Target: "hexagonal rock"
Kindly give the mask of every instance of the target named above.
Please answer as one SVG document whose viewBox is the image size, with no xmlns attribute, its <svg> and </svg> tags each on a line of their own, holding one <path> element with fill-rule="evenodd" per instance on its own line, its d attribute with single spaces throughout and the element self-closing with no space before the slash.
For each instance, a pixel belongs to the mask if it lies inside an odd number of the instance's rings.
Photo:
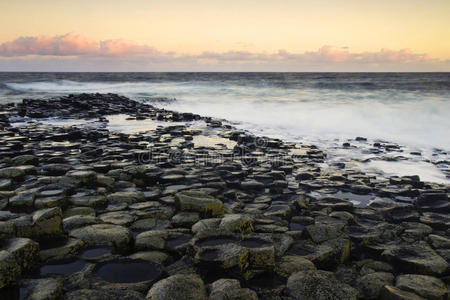
<svg viewBox="0 0 450 300">
<path fill-rule="evenodd" d="M 202 300 L 207 300 L 208 298 L 206 293 L 206 289 L 202 280 L 199 276 L 192 274 L 178 274 L 174 275 L 155 283 L 149 291 L 146 297 L 147 300 L 160 300 L 164 299 L 179 300 L 191 299 Z"/>
<path fill-rule="evenodd" d="M 247 215 L 233 214 L 226 214 L 221 220 L 219 225 L 219 229 L 222 230 L 229 232 L 237 232 L 243 234 L 241 235 L 248 234 L 252 232 L 253 232 L 253 225 L 254 221 L 253 217 Z"/>
<path fill-rule="evenodd" d="M 35 242 L 27 238 L 10 238 L 12 239 L 5 240 L 1 242 L 0 255 L 0 288 L 1 288 L 16 280 L 20 275 L 33 269 L 39 260 L 39 245 Z"/>
<path fill-rule="evenodd" d="M 360 291 L 369 299 L 377 299 L 379 296 L 382 289 L 385 285 L 392 285 L 394 280 L 394 276 L 390 273 L 384 272 L 375 272 L 363 276 L 357 279 L 357 286 Z"/>
<path fill-rule="evenodd" d="M 239 280 L 234 279 L 220 279 L 209 285 L 210 294 L 208 300 L 240 300 L 244 299 L 249 300 L 258 300 L 257 293 L 247 288 L 241 288 Z"/>
<path fill-rule="evenodd" d="M 279 262 L 276 263 L 275 271 L 279 276 L 287 278 L 292 274 L 301 271 L 312 270 L 316 269 L 315 265 L 309 260 L 305 258 L 298 256 L 292 255 L 288 255 L 282 257 Z"/>
<path fill-rule="evenodd" d="M 381 255 L 388 261 L 397 264 L 400 269 L 405 272 L 408 272 L 428 275 L 441 274 L 448 269 L 448 263 L 431 248 L 422 244 L 414 244 L 410 245 L 400 245 L 390 249 L 385 250 Z"/>
<path fill-rule="evenodd" d="M 107 196 L 108 201 L 113 202 L 121 202 L 128 203 L 128 204 L 140 202 L 145 201 L 145 195 L 143 192 L 137 191 L 127 191 L 123 192 L 116 192 L 111 194 Z"/>
<path fill-rule="evenodd" d="M 21 289 L 24 290 L 25 300 L 45 300 L 62 299 L 63 295 L 63 288 L 62 281 L 58 279 L 50 278 L 43 279 L 30 279 L 21 281 Z"/>
<path fill-rule="evenodd" d="M 393 286 L 387 285 L 381 289 L 380 295 L 380 299 L 389 300 L 425 300 L 425 299 L 413 293 L 405 291 Z"/>
<path fill-rule="evenodd" d="M 111 245 L 115 251 L 121 253 L 126 252 L 130 249 L 133 236 L 131 231 L 123 226 L 108 224 L 97 224 L 75 229 L 70 232 L 70 236 L 80 239 L 88 245 Z"/>
<path fill-rule="evenodd" d="M 78 184 L 85 185 L 91 185 L 95 183 L 96 183 L 97 175 L 95 171 L 83 170 L 81 171 L 69 171 L 66 175 L 67 177 L 71 179 Z"/>
<path fill-rule="evenodd" d="M 195 262 L 208 268 L 217 268 L 225 270 L 227 269 L 236 268 L 241 271 L 246 269 L 248 267 L 249 251 L 245 248 L 235 244 L 230 243 L 218 244 L 220 245 L 202 247 L 197 252 L 194 259 Z"/>
<path fill-rule="evenodd" d="M 143 297 L 141 293 L 134 291 L 130 289 L 123 289 L 117 288 L 113 289 L 109 288 L 105 288 L 101 289 L 97 288 L 98 289 L 80 289 L 68 292 L 64 295 L 64 300 L 110 300 L 114 299 L 127 300 L 143 300 Z"/>
<path fill-rule="evenodd" d="M 55 237 L 59 237 L 64 235 L 63 229 L 62 214 L 61 210 L 58 206 L 53 208 L 43 209 L 34 212 L 32 216 L 33 224 L 33 231 L 36 238 L 40 240 L 45 239 L 49 239 Z"/>
<path fill-rule="evenodd" d="M 32 174 L 36 173 L 36 167 L 31 165 L 22 165 L 24 166 L 9 167 L 0 169 L 0 178 L 15 179 L 21 177 L 22 177 L 28 174 Z"/>
<path fill-rule="evenodd" d="M 440 300 L 445 299 L 448 292 L 447 286 L 444 282 L 437 278 L 429 276 L 424 275 L 408 274 L 404 274 L 406 275 L 401 275 L 396 278 L 396 287 L 409 292 L 415 293 L 427 299 L 436 300 Z"/>
<path fill-rule="evenodd" d="M 165 248 L 166 240 L 168 237 L 168 232 L 163 230 L 152 230 L 144 232 L 138 234 L 135 239 L 135 248 L 138 250 L 161 250 Z"/>
<path fill-rule="evenodd" d="M 223 207 L 223 203 L 219 200 L 213 197 L 201 192 L 188 191 L 184 191 L 176 194 L 175 201 L 177 208 L 183 211 L 195 211 L 201 213 L 205 215 L 209 215 L 209 214 L 214 216 L 219 215 L 223 215 L 224 211 Z"/>
<path fill-rule="evenodd" d="M 319 270 L 312 270 L 308 271 L 302 271 L 294 273 L 288 278 L 287 285 L 287 294 L 295 299 L 308 300 L 327 300 L 331 299 L 344 300 L 354 300 L 358 299 L 358 292 L 352 287 L 337 280 L 333 273 Z"/>
</svg>

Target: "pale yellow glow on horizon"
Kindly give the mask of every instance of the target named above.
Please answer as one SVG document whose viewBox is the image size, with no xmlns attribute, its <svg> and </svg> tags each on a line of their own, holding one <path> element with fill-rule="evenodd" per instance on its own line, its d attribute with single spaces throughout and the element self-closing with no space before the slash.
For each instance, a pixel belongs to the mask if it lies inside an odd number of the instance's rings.
<svg viewBox="0 0 450 300">
<path fill-rule="evenodd" d="M 331 1 L 321 0 L 314 1 L 288 0 L 201 1 L 171 0 L 131 0 L 127 1 L 111 0 L 80 0 L 76 1 L 60 0 L 0 0 L 0 43 L 16 39 L 21 36 L 52 35 L 60 35 L 69 32 L 77 32 L 97 40 L 124 38 L 138 43 L 150 45 L 160 50 L 188 54 L 200 53 L 206 51 L 223 52 L 231 50 L 244 50 L 254 52 L 275 52 L 282 48 L 292 53 L 316 50 L 324 45 L 332 45 L 338 47 L 348 47 L 354 52 L 377 51 L 382 48 L 393 49 L 411 49 L 417 53 L 426 53 L 431 57 L 439 59 L 450 59 L 450 1 L 434 0 L 425 1 L 417 0 L 376 1 L 352 0 Z"/>
</svg>

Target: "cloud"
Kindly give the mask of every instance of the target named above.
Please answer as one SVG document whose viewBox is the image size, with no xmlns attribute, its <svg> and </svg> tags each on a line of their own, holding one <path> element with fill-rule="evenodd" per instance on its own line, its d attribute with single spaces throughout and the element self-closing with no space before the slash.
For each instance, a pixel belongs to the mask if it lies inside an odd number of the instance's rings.
<svg viewBox="0 0 450 300">
<path fill-rule="evenodd" d="M 19 37 L 18 39 L 0 44 L 0 56 L 25 56 L 29 55 L 50 56 L 113 56 L 120 57 L 118 56 L 154 55 L 159 53 L 155 48 L 145 45 L 139 45 L 132 42 L 121 39 L 117 39 L 100 41 L 96 41 L 88 38 L 80 34 L 74 33 L 68 33 L 64 35 L 53 36 L 42 35 L 34 37 Z"/>
<path fill-rule="evenodd" d="M 15 69 L 15 65 L 20 69 L 31 69 L 23 66 L 43 67 L 44 62 L 55 61 L 61 70 L 74 70 L 95 69 L 124 71 L 129 70 L 139 71 L 156 70 L 218 70 L 231 71 L 235 70 L 246 71 L 375 71 L 391 70 L 398 71 L 444 71 L 449 70 L 449 62 L 430 58 L 427 54 L 414 52 L 409 49 L 392 50 L 386 49 L 370 52 L 353 52 L 347 47 L 338 47 L 330 45 L 325 45 L 314 51 L 295 53 L 282 49 L 274 53 L 260 52 L 253 52 L 245 50 L 221 52 L 205 52 L 198 54 L 187 54 L 171 52 L 163 52 L 151 46 L 139 44 L 122 39 L 114 39 L 97 41 L 76 33 L 68 33 L 64 35 L 50 36 L 43 35 L 32 37 L 21 37 L 14 40 L 0 44 L 0 69 Z"/>
</svg>

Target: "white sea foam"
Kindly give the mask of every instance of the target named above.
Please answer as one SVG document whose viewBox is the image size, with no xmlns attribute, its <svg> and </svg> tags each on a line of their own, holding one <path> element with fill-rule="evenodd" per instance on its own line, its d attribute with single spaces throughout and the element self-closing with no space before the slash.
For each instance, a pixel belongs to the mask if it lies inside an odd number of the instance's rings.
<svg viewBox="0 0 450 300">
<path fill-rule="evenodd" d="M 57 81 L 6 83 L 9 88 L 29 93 L 61 94 L 86 92 L 117 93 L 136 99 L 147 99 L 153 97 L 177 98 L 174 102 L 155 103 L 155 105 L 178 111 L 189 112 L 225 119 L 237 123 L 237 126 L 258 133 L 293 141 L 308 141 L 326 146 L 336 139 L 340 141 L 362 135 L 372 140 L 381 139 L 424 150 L 424 153 L 431 153 L 431 148 L 440 148 L 450 151 L 450 102 L 447 94 L 385 89 L 372 90 L 296 88 L 261 84 L 244 84 L 237 82 L 204 81 L 168 82 L 80 82 L 61 80 Z M 415 170 L 433 181 L 448 181 L 441 172 L 439 177 L 433 164 L 422 163 L 403 166 L 397 175 L 413 174 Z M 381 163 L 372 163 L 369 168 L 377 168 L 395 174 L 395 167 Z"/>
</svg>

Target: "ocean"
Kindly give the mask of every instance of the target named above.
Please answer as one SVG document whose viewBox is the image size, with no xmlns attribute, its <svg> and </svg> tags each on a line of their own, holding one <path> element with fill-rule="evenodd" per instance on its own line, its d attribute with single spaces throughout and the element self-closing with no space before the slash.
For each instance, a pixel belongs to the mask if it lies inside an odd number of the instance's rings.
<svg viewBox="0 0 450 300">
<path fill-rule="evenodd" d="M 377 174 L 398 175 L 420 175 L 423 180 L 448 183 L 450 140 L 450 73 L 0 73 L 0 103 L 19 101 L 24 98 L 47 98 L 74 93 L 118 93 L 140 101 L 147 101 L 153 105 L 177 111 L 194 113 L 228 120 L 234 126 L 255 133 L 294 142 L 314 144 L 327 151 L 329 162 L 353 160 L 355 167 Z M 404 147 L 401 152 L 391 154 L 398 159 L 376 157 L 370 150 L 374 142 L 396 143 Z M 365 137 L 369 141 L 353 149 L 342 150 L 342 144 L 357 137 Z"/>
</svg>

